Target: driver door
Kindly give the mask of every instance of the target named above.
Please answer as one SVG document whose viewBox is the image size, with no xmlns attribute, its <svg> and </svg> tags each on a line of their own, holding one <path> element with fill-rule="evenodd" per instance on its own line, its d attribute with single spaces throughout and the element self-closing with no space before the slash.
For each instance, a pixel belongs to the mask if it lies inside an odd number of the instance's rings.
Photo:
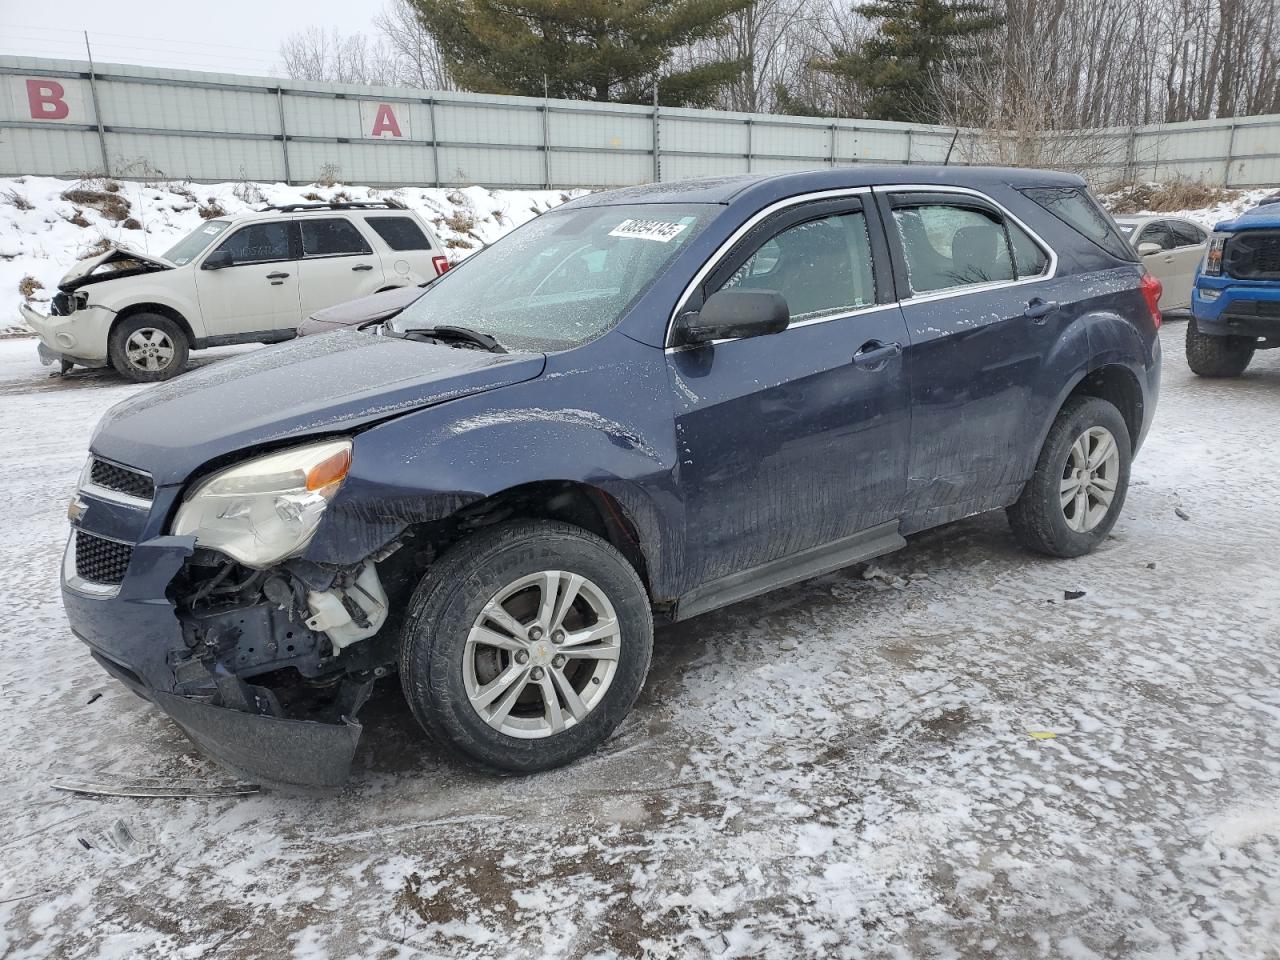
<svg viewBox="0 0 1280 960">
<path fill-rule="evenodd" d="M 791 323 L 782 333 L 668 349 L 667 358 L 675 408 L 679 485 L 685 500 L 685 566 L 689 589 L 867 531 L 899 517 L 905 494 L 911 402 L 900 353 L 907 336 L 902 313 L 892 301 L 883 237 L 874 206 L 852 197 L 798 204 L 766 220 L 746 235 L 709 275 L 687 306 L 693 310 L 721 288 L 775 290 L 788 301 Z"/>
<path fill-rule="evenodd" d="M 296 222 L 288 220 L 250 223 L 235 229 L 205 256 L 196 274 L 196 285 L 207 337 L 212 340 L 252 340 L 255 334 L 294 330 L 300 321 L 299 286 L 299 245 Z M 231 265 L 210 270 L 210 258 L 216 251 L 225 251 L 231 254 Z"/>
</svg>

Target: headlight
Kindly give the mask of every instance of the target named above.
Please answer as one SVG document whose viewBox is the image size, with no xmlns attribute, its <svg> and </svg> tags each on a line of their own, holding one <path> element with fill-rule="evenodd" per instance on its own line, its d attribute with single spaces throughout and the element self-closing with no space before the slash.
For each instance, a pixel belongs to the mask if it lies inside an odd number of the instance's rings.
<svg viewBox="0 0 1280 960">
<path fill-rule="evenodd" d="M 1215 232 L 1211 235 L 1207 249 L 1204 263 L 1202 267 L 1202 273 L 1207 276 L 1220 276 L 1222 272 L 1222 264 L 1224 248 L 1229 235 Z"/>
<path fill-rule="evenodd" d="M 185 499 L 172 525 L 173 535 L 195 535 L 198 545 L 223 552 L 250 567 L 265 567 L 300 552 L 312 538 L 328 502 L 337 492 L 351 465 L 351 441 L 337 440 L 294 448 L 254 459 L 222 471 L 199 484 Z"/>
</svg>

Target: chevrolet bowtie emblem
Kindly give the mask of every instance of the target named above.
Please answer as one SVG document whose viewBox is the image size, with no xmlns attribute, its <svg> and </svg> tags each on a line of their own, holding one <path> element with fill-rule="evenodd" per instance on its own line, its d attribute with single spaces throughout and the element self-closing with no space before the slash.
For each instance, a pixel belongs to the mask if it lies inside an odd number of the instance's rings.
<svg viewBox="0 0 1280 960">
<path fill-rule="evenodd" d="M 68 519 L 72 522 L 77 522 L 83 518 L 86 513 L 88 508 L 88 504 L 76 495 L 71 501 L 68 507 L 67 512 Z"/>
</svg>

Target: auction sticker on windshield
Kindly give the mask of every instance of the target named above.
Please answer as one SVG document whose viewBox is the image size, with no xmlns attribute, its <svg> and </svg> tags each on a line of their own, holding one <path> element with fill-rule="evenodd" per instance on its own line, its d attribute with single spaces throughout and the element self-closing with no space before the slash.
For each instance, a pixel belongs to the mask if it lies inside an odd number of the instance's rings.
<svg viewBox="0 0 1280 960">
<path fill-rule="evenodd" d="M 678 236 L 687 227 L 689 223 L 660 221 L 641 219 L 627 219 L 609 232 L 610 236 L 652 240 L 666 243 Z"/>
</svg>

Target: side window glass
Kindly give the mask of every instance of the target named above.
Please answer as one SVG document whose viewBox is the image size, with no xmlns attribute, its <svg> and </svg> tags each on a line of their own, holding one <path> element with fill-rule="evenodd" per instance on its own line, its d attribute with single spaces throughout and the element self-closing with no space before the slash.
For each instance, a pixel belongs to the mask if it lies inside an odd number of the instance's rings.
<svg viewBox="0 0 1280 960">
<path fill-rule="evenodd" d="M 1195 225 L 1178 221 L 1170 221 L 1168 225 L 1174 242 L 1174 246 L 1182 247 L 1199 245 L 1203 240 L 1198 229 Z"/>
<path fill-rule="evenodd" d="M 365 221 L 382 239 L 393 250 L 430 250 L 431 245 L 426 235 L 414 220 L 408 217 L 383 217 L 368 217 Z"/>
<path fill-rule="evenodd" d="M 1009 221 L 1006 225 L 1012 244 L 1017 276 L 1021 279 L 1040 276 L 1047 271 L 1049 264 L 1048 256 L 1038 243 L 1024 230 L 1015 223 Z"/>
<path fill-rule="evenodd" d="M 227 238 L 218 249 L 230 252 L 235 265 L 284 260 L 290 259 L 290 245 L 289 241 L 290 225 L 286 222 L 272 222 L 250 225 L 240 229 Z"/>
<path fill-rule="evenodd" d="M 300 221 L 302 238 L 303 253 L 304 257 L 317 257 L 372 254 L 371 248 L 355 226 L 347 220 L 338 218 L 330 219 L 304 219 Z"/>
<path fill-rule="evenodd" d="M 1013 257 L 1003 223 L 996 215 L 970 207 L 936 203 L 894 209 L 894 217 L 903 245 L 911 290 L 916 293 L 933 292 L 967 285 L 1014 280 L 1016 275 Z"/>
<path fill-rule="evenodd" d="M 1172 236 L 1167 226 L 1162 222 L 1155 222 L 1148 225 L 1142 232 L 1137 241 L 1139 245 L 1143 243 L 1155 243 L 1163 250 L 1171 249 L 1175 244 Z"/>
<path fill-rule="evenodd" d="M 864 213 L 857 211 L 825 217 L 790 226 L 767 240 L 716 289 L 755 289 L 776 291 L 786 299 L 793 322 L 846 312 L 875 304 L 875 293 L 870 246 Z"/>
<path fill-rule="evenodd" d="M 1137 259 L 1135 250 L 1127 243 L 1111 218 L 1085 189 L 1076 187 L 1025 188 L 1022 192 L 1059 219 L 1112 255 L 1120 259 L 1132 261 Z"/>
</svg>

